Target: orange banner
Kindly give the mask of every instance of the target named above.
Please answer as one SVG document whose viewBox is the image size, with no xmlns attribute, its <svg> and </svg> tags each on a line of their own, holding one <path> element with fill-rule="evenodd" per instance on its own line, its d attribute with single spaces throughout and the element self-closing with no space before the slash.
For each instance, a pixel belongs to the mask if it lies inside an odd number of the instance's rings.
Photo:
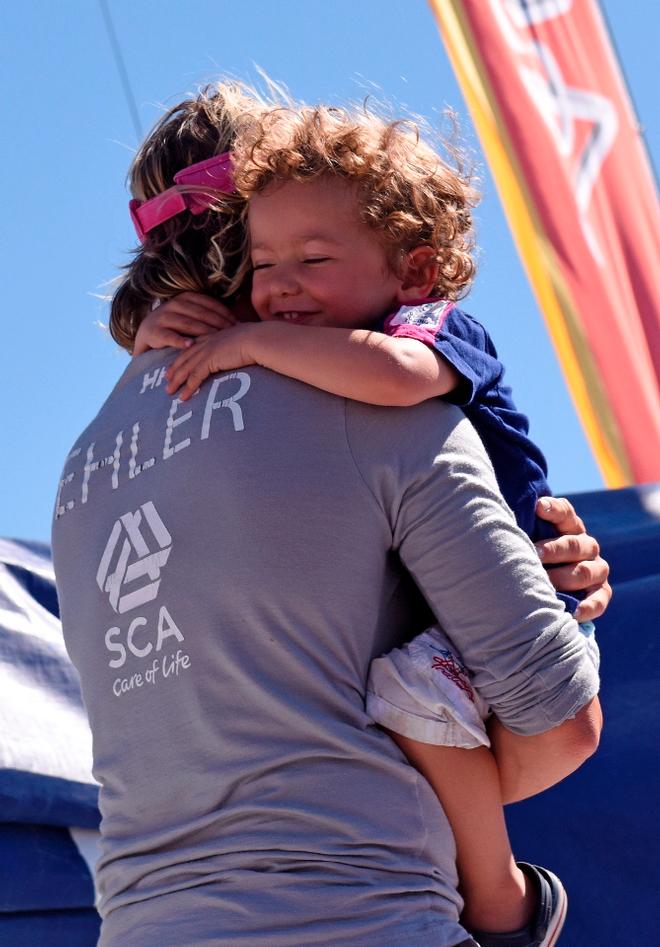
<svg viewBox="0 0 660 947">
<path fill-rule="evenodd" d="M 608 486 L 660 480 L 660 207 L 653 177 L 637 124 L 596 0 L 429 0 L 479 134 L 520 253 L 544 315 L 581 421 Z"/>
</svg>

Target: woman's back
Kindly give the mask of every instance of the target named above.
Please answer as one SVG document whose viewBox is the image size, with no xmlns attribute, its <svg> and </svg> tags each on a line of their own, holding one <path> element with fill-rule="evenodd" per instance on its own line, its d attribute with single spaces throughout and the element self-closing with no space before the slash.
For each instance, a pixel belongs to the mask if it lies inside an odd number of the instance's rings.
<svg viewBox="0 0 660 947">
<path fill-rule="evenodd" d="M 324 944 L 454 943 L 461 938 L 451 835 L 433 792 L 364 713 L 364 685 L 370 660 L 411 633 L 410 611 L 420 604 L 391 549 L 393 525 L 355 463 L 346 431 L 346 402 L 257 368 L 214 378 L 186 405 L 168 399 L 160 370 L 170 356 L 154 352 L 134 361 L 69 459 L 52 536 L 67 647 L 78 669 L 94 736 L 96 777 L 100 780 L 104 843 L 99 873 L 104 944 Z M 432 407 L 452 429 L 459 412 L 441 405 Z M 389 468 L 392 492 L 401 492 L 406 471 Z M 352 404 L 381 427 L 386 412 Z"/>
</svg>

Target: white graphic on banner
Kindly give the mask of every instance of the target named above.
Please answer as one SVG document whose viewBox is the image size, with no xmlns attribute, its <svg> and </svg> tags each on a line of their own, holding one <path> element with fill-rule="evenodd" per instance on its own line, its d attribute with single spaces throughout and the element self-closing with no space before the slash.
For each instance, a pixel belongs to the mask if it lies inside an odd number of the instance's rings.
<svg viewBox="0 0 660 947">
<path fill-rule="evenodd" d="M 614 105 L 607 97 L 590 90 L 567 86 L 552 51 L 528 33 L 530 26 L 564 15 L 572 8 L 572 0 L 496 0 L 490 0 L 493 15 L 512 53 L 517 60 L 518 71 L 531 99 L 551 134 L 562 159 L 576 158 L 572 183 L 583 235 L 595 260 L 600 266 L 604 265 L 604 258 L 588 217 L 592 194 L 604 161 L 613 145 L 619 128 L 618 116 Z M 590 123 L 591 130 L 577 153 L 576 136 L 576 121 Z"/>
<path fill-rule="evenodd" d="M 107 594 L 112 610 L 122 614 L 156 598 L 160 582 L 160 574 L 170 555 L 172 540 L 153 503 L 149 500 L 136 511 L 124 514 L 115 522 L 101 559 L 96 578 L 99 588 Z M 151 549 L 143 532 L 148 526 Z M 147 579 L 136 588 L 135 583 L 142 579 Z"/>
<path fill-rule="evenodd" d="M 569 11 L 573 4 L 573 0 L 505 0 L 505 5 L 511 18 L 519 28 L 523 29 L 530 25 L 542 22 L 562 15 Z"/>
</svg>

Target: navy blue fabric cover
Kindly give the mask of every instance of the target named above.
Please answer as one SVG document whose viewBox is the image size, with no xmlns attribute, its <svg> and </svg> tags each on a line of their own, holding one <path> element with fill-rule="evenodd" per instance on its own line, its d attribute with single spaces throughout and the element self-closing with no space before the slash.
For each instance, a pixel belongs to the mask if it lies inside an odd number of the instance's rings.
<svg viewBox="0 0 660 947">
<path fill-rule="evenodd" d="M 53 826 L 6 823 L 0 825 L 0 912 L 9 912 L 38 910 L 91 908 L 94 904 L 94 886 L 89 869 L 67 829 Z"/>
<path fill-rule="evenodd" d="M 98 789 L 96 785 L 22 770 L 0 768 L 0 821 L 7 822 L 40 823 L 55 826 L 76 826 L 86 828 L 97 828 L 100 821 L 98 806 Z"/>
<path fill-rule="evenodd" d="M 95 909 L 76 910 L 21 912 L 0 914 L 0 947 L 95 947 L 99 939 L 100 919 Z"/>
<path fill-rule="evenodd" d="M 94 907 L 95 891 L 88 859 L 94 857 L 93 842 L 99 822 L 98 791 L 91 774 L 91 744 L 76 673 L 63 646 L 49 547 L 43 544 L 0 540 L 0 946 L 43 945 L 66 947 L 93 947 L 97 941 L 100 921 Z"/>
<path fill-rule="evenodd" d="M 599 752 L 571 777 L 540 796 L 506 809 L 516 857 L 549 866 L 564 880 L 569 896 L 569 911 L 561 947 L 591 947 L 597 945 L 660 945 L 658 922 L 660 915 L 660 820 L 657 809 L 660 798 L 660 512 L 660 485 L 577 495 L 571 498 L 610 563 L 615 594 L 607 614 L 596 623 L 601 654 L 602 694 L 605 724 Z"/>
<path fill-rule="evenodd" d="M 660 485 L 641 488 L 583 494 L 571 498 L 611 564 L 615 595 L 607 615 L 597 623 L 602 659 L 602 700 L 607 720 L 599 753 L 578 772 L 542 796 L 508 808 L 507 816 L 517 857 L 551 867 L 563 878 L 569 893 L 569 911 L 562 947 L 660 943 L 657 920 L 660 915 L 660 882 L 657 865 L 660 848 L 660 820 L 655 809 L 660 795 L 660 743 L 657 724 L 660 708 Z M 97 826 L 96 789 L 92 782 L 43 774 L 35 764 L 31 770 L 0 766 L 0 823 L 0 902 L 0 947 L 47 944 L 57 947 L 93 947 L 98 937 L 98 917 L 91 907 L 93 895 L 89 871 L 64 828 L 43 827 Z M 19 585 L 44 610 L 31 612 L 22 601 L 15 606 L 22 614 L 56 616 L 57 605 L 47 567 L 47 546 L 0 542 L 0 603 L 5 610 L 12 606 L 7 593 Z M 27 655 L 24 640 L 18 650 L 12 642 L 18 632 L 4 625 L 0 616 L 0 709 L 6 675 L 34 673 L 47 697 L 59 680 L 53 672 L 54 654 L 61 663 L 63 655 L 34 637 L 38 660 L 16 667 L 16 655 Z M 61 681 L 66 700 L 77 701 L 69 672 L 63 667 Z M 2 575 L 11 577 L 3 588 Z M 45 729 L 44 742 L 52 735 Z"/>
</svg>

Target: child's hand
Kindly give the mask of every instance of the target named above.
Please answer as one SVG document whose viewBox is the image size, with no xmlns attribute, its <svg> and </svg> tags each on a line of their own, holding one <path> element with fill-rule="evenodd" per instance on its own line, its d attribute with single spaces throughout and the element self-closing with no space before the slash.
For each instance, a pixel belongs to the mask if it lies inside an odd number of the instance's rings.
<svg viewBox="0 0 660 947">
<path fill-rule="evenodd" d="M 176 358 L 166 373 L 168 394 L 176 394 L 180 400 L 186 401 L 193 395 L 208 376 L 216 372 L 239 368 L 257 363 L 250 350 L 250 341 L 259 330 L 261 324 L 252 324 L 248 323 L 235 325 L 220 333 L 213 333 L 197 340 Z"/>
<path fill-rule="evenodd" d="M 170 347 L 184 349 L 193 344 L 194 338 L 212 333 L 233 325 L 237 322 L 234 316 L 226 306 L 214 299 L 200 293 L 184 292 L 162 304 L 144 318 L 138 330 L 132 356 L 138 356 L 151 349 Z"/>
</svg>

